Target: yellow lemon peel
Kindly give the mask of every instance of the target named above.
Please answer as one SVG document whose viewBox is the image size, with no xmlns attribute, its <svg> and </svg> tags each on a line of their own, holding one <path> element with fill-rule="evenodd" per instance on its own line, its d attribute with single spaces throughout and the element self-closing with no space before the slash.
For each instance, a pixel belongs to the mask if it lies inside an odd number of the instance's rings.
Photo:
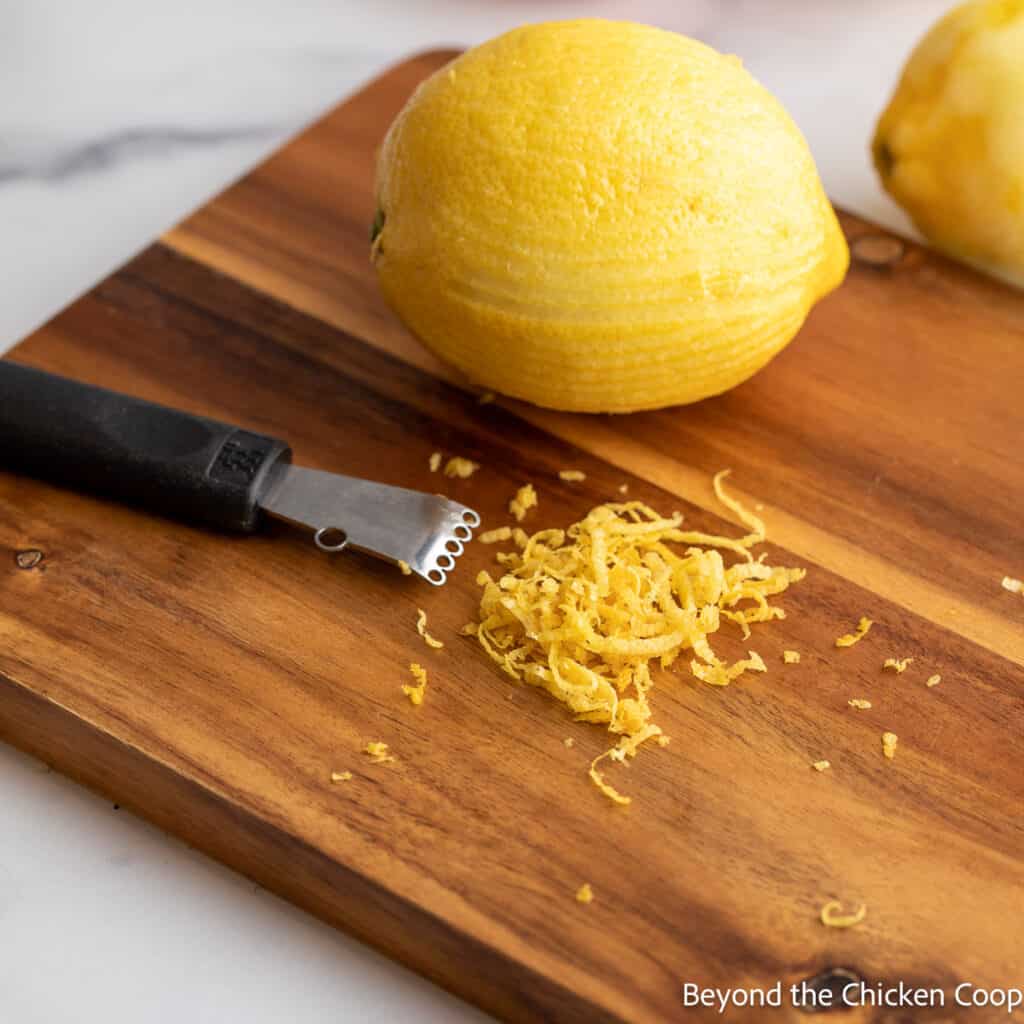
<svg viewBox="0 0 1024 1024">
<path fill-rule="evenodd" d="M 425 669 L 417 663 L 410 663 L 409 668 L 411 673 L 418 685 L 403 684 L 401 688 L 403 693 L 407 696 L 412 704 L 418 706 L 423 703 L 427 681 L 427 673 Z"/>
<path fill-rule="evenodd" d="M 484 532 L 477 537 L 479 543 L 488 544 L 493 544 L 509 540 L 512 536 L 512 529 L 508 526 L 504 526 Z"/>
<path fill-rule="evenodd" d="M 331 771 L 330 780 L 333 783 L 348 781 L 352 779 L 353 775 L 351 771 L 346 770 L 344 771 Z"/>
<path fill-rule="evenodd" d="M 442 459 L 442 454 L 438 451 L 434 451 L 429 458 L 429 467 L 431 472 L 437 472 L 441 465 Z"/>
<path fill-rule="evenodd" d="M 840 637 L 835 640 L 835 646 L 840 648 L 851 647 L 862 639 L 870 630 L 873 625 L 873 621 L 865 617 L 861 617 L 855 632 L 851 634 L 847 634 Z"/>
<path fill-rule="evenodd" d="M 456 456 L 449 459 L 444 468 L 444 476 L 451 478 L 468 478 L 474 474 L 480 467 L 478 463 L 463 457 Z"/>
<path fill-rule="evenodd" d="M 379 741 L 371 741 L 365 745 L 364 752 L 372 759 L 373 763 L 382 763 L 395 761 L 395 757 L 389 753 L 389 744 Z"/>
<path fill-rule="evenodd" d="M 894 658 L 890 657 L 883 662 L 883 670 L 891 670 L 901 675 L 914 660 L 914 657 L 900 658 Z"/>
<path fill-rule="evenodd" d="M 519 488 L 519 489 L 509 503 L 509 510 L 517 522 L 521 522 L 529 509 L 537 506 L 538 502 L 536 492 L 532 484 L 528 483 Z"/>
<path fill-rule="evenodd" d="M 581 903 L 588 904 L 592 902 L 594 897 L 592 889 L 589 883 L 584 883 L 577 891 L 574 898 Z"/>
<path fill-rule="evenodd" d="M 884 757 L 891 760 L 895 757 L 896 748 L 898 743 L 898 736 L 891 732 L 884 732 L 881 739 L 882 745 L 882 749 Z"/>
<path fill-rule="evenodd" d="M 866 904 L 861 904 L 853 914 L 842 914 L 843 906 L 839 900 L 831 900 L 823 905 L 820 912 L 820 919 L 823 925 L 834 928 L 850 928 L 860 923 L 865 919 L 867 912 Z"/>
<path fill-rule="evenodd" d="M 426 630 L 427 617 L 426 612 L 422 609 L 417 609 L 417 621 L 416 626 L 418 634 L 422 637 L 426 644 L 432 648 L 439 649 L 444 647 L 444 643 L 430 635 Z"/>
<path fill-rule="evenodd" d="M 935 674 L 926 679 L 926 687 L 931 688 L 937 686 L 941 681 L 941 675 Z"/>
<path fill-rule="evenodd" d="M 831 767 L 830 761 L 826 759 L 822 759 L 812 763 L 811 767 L 818 772 L 823 772 L 827 770 Z"/>
<path fill-rule="evenodd" d="M 408 563 L 402 560 L 398 560 L 397 565 L 403 575 L 412 575 L 412 570 Z"/>
<path fill-rule="evenodd" d="M 558 475 L 560 479 L 566 482 L 581 482 L 586 480 L 586 474 L 578 470 L 567 469 L 559 471 Z"/>
<path fill-rule="evenodd" d="M 850 707 L 858 709 L 870 709 L 872 705 L 871 701 L 864 699 L 851 699 L 847 702 Z"/>
<path fill-rule="evenodd" d="M 801 660 L 801 656 L 800 652 L 793 650 L 783 650 L 783 661 L 787 664 L 798 664 Z"/>
<path fill-rule="evenodd" d="M 1024 581 L 1006 575 L 1001 582 L 1002 588 L 1011 593 L 1018 594 L 1024 594 Z"/>
</svg>

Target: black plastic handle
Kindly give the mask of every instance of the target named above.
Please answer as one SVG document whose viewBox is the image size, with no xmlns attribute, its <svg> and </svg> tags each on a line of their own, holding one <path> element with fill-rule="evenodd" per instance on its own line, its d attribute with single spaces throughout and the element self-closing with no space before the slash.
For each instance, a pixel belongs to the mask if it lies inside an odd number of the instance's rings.
<svg viewBox="0 0 1024 1024">
<path fill-rule="evenodd" d="M 175 518 L 249 533 L 259 522 L 259 499 L 265 491 L 273 466 L 290 461 L 290 448 L 282 441 L 0 359 L 0 467 L 18 470 L 31 476 L 109 496 Z"/>
</svg>

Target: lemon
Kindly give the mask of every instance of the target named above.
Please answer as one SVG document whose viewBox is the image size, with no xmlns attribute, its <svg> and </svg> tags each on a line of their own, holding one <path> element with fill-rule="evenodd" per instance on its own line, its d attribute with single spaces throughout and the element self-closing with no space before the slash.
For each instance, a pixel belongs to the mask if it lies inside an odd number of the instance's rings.
<svg viewBox="0 0 1024 1024">
<path fill-rule="evenodd" d="M 878 124 L 873 145 L 874 162 L 886 189 L 906 209 L 922 233 L 940 250 L 1024 286 L 1024 0 L 978 0 L 956 8 L 934 26 L 911 55 L 893 97 Z"/>
<path fill-rule="evenodd" d="M 373 257 L 386 300 L 426 345 L 482 386 L 555 409 L 621 412 L 691 402 L 732 388 L 758 370 L 793 337 L 816 300 L 840 283 L 848 264 L 847 247 L 804 140 L 782 106 L 742 68 L 740 61 L 680 35 L 636 24 L 587 19 L 523 26 L 467 52 L 422 84 L 389 129 L 378 163 Z"/>
</svg>

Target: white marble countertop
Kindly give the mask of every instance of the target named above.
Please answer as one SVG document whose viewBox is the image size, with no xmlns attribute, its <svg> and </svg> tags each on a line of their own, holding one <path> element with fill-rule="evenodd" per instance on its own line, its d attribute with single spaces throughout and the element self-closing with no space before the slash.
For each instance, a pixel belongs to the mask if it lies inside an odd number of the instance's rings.
<svg viewBox="0 0 1024 1024">
<path fill-rule="evenodd" d="M 478 41 L 522 21 L 585 15 L 633 18 L 684 31 L 743 58 L 748 67 L 784 101 L 808 137 L 830 195 L 843 205 L 907 233 L 903 215 L 880 193 L 866 151 L 873 123 L 912 44 L 949 3 L 941 0 L 602 0 L 570 3 L 552 0 L 251 0 L 111 0 L 88 4 L 67 0 L 0 0 L 0 276 L 0 353 L 273 149 L 281 140 L 388 64 L 417 49 Z M 0 744 L 0 1020 L 30 1024 L 102 1020 L 106 1024 L 245 1021 L 249 1024 L 470 1021 L 483 1016 L 418 978 L 16 752 Z"/>
</svg>

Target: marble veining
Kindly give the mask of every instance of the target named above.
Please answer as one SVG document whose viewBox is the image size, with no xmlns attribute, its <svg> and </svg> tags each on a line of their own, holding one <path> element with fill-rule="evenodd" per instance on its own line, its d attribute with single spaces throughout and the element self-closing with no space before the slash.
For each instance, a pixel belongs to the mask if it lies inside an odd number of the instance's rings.
<svg viewBox="0 0 1024 1024">
<path fill-rule="evenodd" d="M 0 186 L 10 183 L 23 181 L 68 184 L 77 176 L 98 173 L 119 164 L 158 159 L 178 154 L 185 150 L 218 146 L 237 141 L 278 139 L 291 125 L 255 125 L 228 125 L 222 128 L 197 128 L 185 126 L 162 126 L 127 128 L 100 137 L 62 145 L 51 145 L 39 153 L 30 145 L 12 146 L 10 158 L 0 157 Z"/>
</svg>

